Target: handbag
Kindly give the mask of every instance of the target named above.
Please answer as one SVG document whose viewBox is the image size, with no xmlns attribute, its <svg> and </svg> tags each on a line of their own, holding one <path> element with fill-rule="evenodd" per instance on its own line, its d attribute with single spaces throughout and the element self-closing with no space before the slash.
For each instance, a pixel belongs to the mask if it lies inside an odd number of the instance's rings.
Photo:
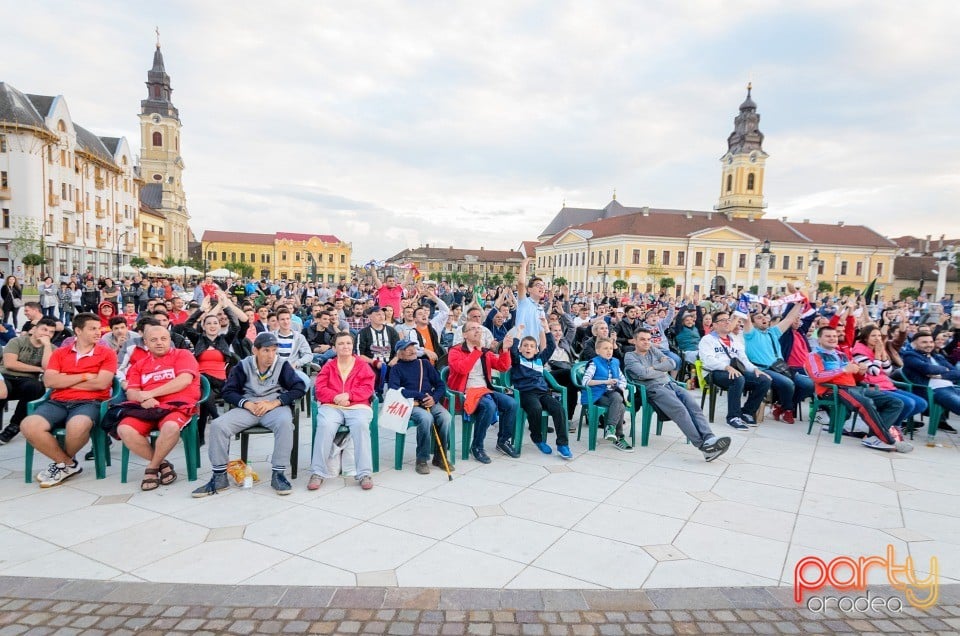
<svg viewBox="0 0 960 636">
<path fill-rule="evenodd" d="M 14 297 L 12 303 L 13 301 L 13 306 L 18 309 L 23 307 L 23 300 L 20 298 Z"/>
<path fill-rule="evenodd" d="M 733 356 L 724 344 L 718 339 L 723 350 L 730 362 L 729 366 L 742 375 L 746 375 L 748 372 L 743 362 L 737 357 Z"/>
<path fill-rule="evenodd" d="M 769 370 L 792 379 L 793 377 L 793 372 L 787 364 L 782 358 L 777 358 L 768 368 Z M 766 334 L 770 339 L 774 351 L 776 351 L 776 344 L 773 335 L 767 331 Z"/>
<path fill-rule="evenodd" d="M 385 428 L 396 433 L 405 434 L 407 430 L 409 421 L 414 405 L 414 399 L 404 397 L 400 389 L 390 388 L 385 392 L 382 406 L 379 413 L 378 428 Z M 420 378 L 419 387 L 422 388 L 423 371 L 423 360 L 419 360 Z"/>
</svg>

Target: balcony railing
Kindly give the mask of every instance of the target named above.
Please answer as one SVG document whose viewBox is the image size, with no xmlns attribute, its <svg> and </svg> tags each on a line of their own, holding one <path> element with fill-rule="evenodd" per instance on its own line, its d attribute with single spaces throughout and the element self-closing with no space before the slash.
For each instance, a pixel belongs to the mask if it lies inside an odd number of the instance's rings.
<svg viewBox="0 0 960 636">
<path fill-rule="evenodd" d="M 128 252 L 133 252 L 137 250 L 138 249 L 138 245 L 136 241 L 132 241 L 134 242 L 125 242 L 124 247 L 125 251 Z"/>
<path fill-rule="evenodd" d="M 81 213 L 84 211 L 84 203 L 80 200 L 75 201 L 75 206 L 76 212 Z"/>
<path fill-rule="evenodd" d="M 60 206 L 61 202 L 61 196 L 53 193 L 48 193 L 48 202 L 49 206 L 53 207 Z"/>
<path fill-rule="evenodd" d="M 149 257 L 153 259 L 159 259 L 160 257 L 158 252 L 154 251 L 153 251 L 149 253 Z"/>
<path fill-rule="evenodd" d="M 13 196 L 10 189 L 9 186 L 2 186 L 0 189 L 0 199 L 9 199 Z"/>
<path fill-rule="evenodd" d="M 106 247 L 107 247 L 108 242 L 106 238 L 98 236 L 96 240 L 96 244 L 97 248 L 102 249 Z"/>
<path fill-rule="evenodd" d="M 62 243 L 72 244 L 76 243 L 77 237 L 76 232 L 64 232 L 62 236 Z"/>
<path fill-rule="evenodd" d="M 115 214 L 115 222 L 116 224 L 120 224 L 124 222 L 124 217 L 123 213 L 117 212 Z"/>
<path fill-rule="evenodd" d="M 105 185 L 105 179 L 102 177 L 95 177 L 94 182 L 95 180 L 95 185 L 96 189 L 100 190 L 104 189 Z"/>
<path fill-rule="evenodd" d="M 96 209 L 96 218 L 101 219 L 107 218 L 108 213 L 105 207 L 101 204 L 97 204 Z"/>
</svg>

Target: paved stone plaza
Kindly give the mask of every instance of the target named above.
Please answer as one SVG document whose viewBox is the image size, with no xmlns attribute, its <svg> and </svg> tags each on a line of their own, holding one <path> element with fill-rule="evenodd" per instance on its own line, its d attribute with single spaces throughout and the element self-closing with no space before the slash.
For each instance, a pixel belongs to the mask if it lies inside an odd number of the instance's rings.
<svg viewBox="0 0 960 636">
<path fill-rule="evenodd" d="M 267 633 L 275 623 L 298 630 L 372 633 L 393 628 L 428 633 L 442 622 L 450 634 L 473 622 L 503 633 L 643 633 L 641 625 L 653 633 L 737 631 L 732 624 L 801 625 L 805 631 L 958 630 L 955 594 L 960 573 L 960 455 L 953 436 L 939 435 L 940 448 L 928 448 L 918 435 L 915 452 L 906 455 L 872 452 L 846 436 L 838 447 L 826 433 L 806 435 L 806 422 L 788 425 L 767 419 L 758 429 L 742 433 L 716 423 L 715 431 L 733 437 L 732 450 L 710 465 L 682 438 L 672 422 L 646 447 L 627 455 L 600 441 L 597 452 L 586 452 L 586 439 L 573 443 L 574 461 L 543 455 L 527 442 L 517 461 L 495 454 L 491 465 L 459 460 L 452 483 L 439 469 L 424 477 L 413 473 L 413 438 L 409 435 L 403 471 L 392 469 L 393 437 L 381 436 L 381 469 L 374 490 L 363 493 L 352 479 L 329 482 L 315 493 L 307 492 L 309 424 L 301 436 L 301 472 L 291 496 L 280 498 L 265 483 L 200 500 L 190 498 L 181 452 L 173 458 L 182 479 L 156 492 L 139 492 L 140 464 L 132 465 L 129 484 L 120 484 L 118 446 L 106 480 L 95 480 L 92 469 L 49 491 L 23 483 L 23 438 L 0 448 L 0 566 L 7 623 L 97 627 L 115 634 L 127 621 L 100 625 L 100 616 L 136 616 L 142 629 Z M 940 561 L 941 605 L 923 614 L 909 607 L 890 620 L 934 621 L 851 625 L 803 610 L 792 601 L 793 567 L 803 556 L 882 555 L 893 544 L 898 563 L 910 555 L 922 576 L 933 555 Z M 260 435 L 251 441 L 251 456 L 256 470 L 267 474 L 271 441 Z M 49 600 L 24 602 L 30 589 L 57 590 L 56 599 L 78 601 L 53 610 Z M 347 610 L 418 610 L 414 614 L 343 613 Z M 462 616 L 462 610 L 506 610 L 474 619 Z M 886 585 L 886 575 L 875 569 L 870 584 Z M 243 605 L 272 607 L 248 614 Z M 220 608 L 228 596 L 239 609 Z M 210 474 L 205 456 L 200 480 Z M 721 403 L 715 420 L 724 421 Z"/>
</svg>

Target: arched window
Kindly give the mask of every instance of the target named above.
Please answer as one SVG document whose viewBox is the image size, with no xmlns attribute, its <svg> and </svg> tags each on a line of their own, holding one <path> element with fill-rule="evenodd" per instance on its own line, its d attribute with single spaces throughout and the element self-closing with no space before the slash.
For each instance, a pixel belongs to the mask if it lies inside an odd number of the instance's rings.
<svg viewBox="0 0 960 636">
<path fill-rule="evenodd" d="M 751 172 L 748 176 L 747 183 L 747 190 L 753 190 L 755 186 L 755 174 Z"/>
<path fill-rule="evenodd" d="M 152 136 L 152 142 L 153 146 L 163 146 L 162 138 L 162 134 L 159 132 L 154 132 Z"/>
<path fill-rule="evenodd" d="M 727 177 L 726 186 L 726 191 L 728 192 L 732 191 L 732 175 L 728 173 Z"/>
</svg>

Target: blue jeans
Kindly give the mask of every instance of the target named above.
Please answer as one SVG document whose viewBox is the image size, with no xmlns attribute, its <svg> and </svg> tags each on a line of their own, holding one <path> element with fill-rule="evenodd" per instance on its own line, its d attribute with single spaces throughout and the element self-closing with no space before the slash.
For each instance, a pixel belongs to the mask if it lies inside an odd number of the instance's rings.
<svg viewBox="0 0 960 636">
<path fill-rule="evenodd" d="M 321 366 L 327 361 L 336 357 L 335 349 L 332 347 L 323 353 L 315 353 L 313 357 L 313 363 Z"/>
<path fill-rule="evenodd" d="M 485 435 L 488 427 L 498 418 L 500 422 L 497 439 L 498 444 L 512 439 L 515 424 L 516 408 L 516 401 L 510 396 L 497 392 L 493 392 L 483 396 L 478 403 L 477 407 L 472 416 L 474 423 L 473 439 L 471 447 L 472 452 L 483 450 Z"/>
<path fill-rule="evenodd" d="M 903 402 L 903 408 L 899 416 L 898 422 L 903 422 L 908 421 L 921 414 L 927 410 L 928 404 L 924 398 L 903 390 L 898 389 L 889 392 Z"/>
<path fill-rule="evenodd" d="M 734 379 L 730 379 L 728 372 L 725 370 L 711 371 L 713 383 L 727 391 L 728 407 L 726 416 L 728 421 L 734 418 L 738 418 L 745 412 L 752 417 L 758 409 L 771 385 L 771 379 L 763 375 L 758 376 L 751 372 L 739 376 Z M 744 390 L 749 391 L 746 403 L 741 404 Z"/>
<path fill-rule="evenodd" d="M 945 387 L 934 390 L 934 398 L 935 402 L 945 408 L 946 410 L 955 414 L 960 414 L 960 390 L 956 387 Z"/>
<path fill-rule="evenodd" d="M 417 461 L 426 461 L 430 456 L 432 437 L 431 426 L 435 424 L 439 428 L 438 432 L 445 449 L 449 449 L 447 443 L 451 422 L 451 417 L 449 411 L 436 403 L 428 410 L 420 406 L 414 406 L 411 415 L 411 420 L 417 424 L 417 442 L 416 457 Z M 440 451 L 435 451 L 438 456 Z"/>
</svg>

